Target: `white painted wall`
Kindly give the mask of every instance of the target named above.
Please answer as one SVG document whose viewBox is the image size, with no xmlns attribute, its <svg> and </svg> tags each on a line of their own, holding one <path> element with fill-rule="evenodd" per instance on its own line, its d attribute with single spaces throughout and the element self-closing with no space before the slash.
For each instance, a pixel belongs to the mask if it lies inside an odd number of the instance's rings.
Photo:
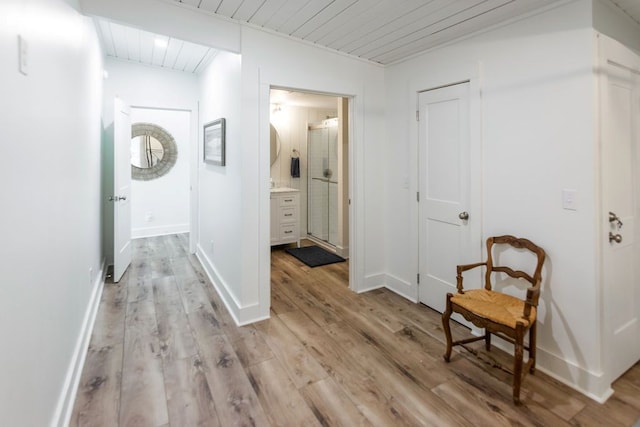
<svg viewBox="0 0 640 427">
<path fill-rule="evenodd" d="M 92 22 L 75 11 L 68 0 L 3 0 L 0 4 L 0 112 L 0 183 L 2 238 L 0 261 L 3 282 L 0 288 L 0 335 L 3 341 L 0 356 L 0 423 L 9 426 L 39 426 L 64 424 L 64 408 L 69 406 L 74 396 L 74 385 L 79 376 L 92 320 L 92 309 L 101 289 L 100 194 L 100 113 L 102 89 L 102 56 Z M 28 41 L 28 76 L 18 73 L 18 33 Z"/>
<path fill-rule="evenodd" d="M 197 75 L 171 70 L 166 70 L 111 58 L 107 58 L 104 65 L 109 77 L 104 81 L 104 99 L 103 122 L 106 136 L 104 144 L 103 167 L 105 171 L 103 181 L 105 198 L 113 192 L 112 130 L 113 120 L 113 101 L 116 95 L 132 106 L 157 109 L 190 111 L 189 136 L 187 153 L 179 147 L 178 162 L 169 175 L 179 172 L 175 182 L 183 182 L 185 167 L 188 173 L 190 164 L 181 162 L 194 162 L 195 147 L 198 139 L 198 108 L 199 90 Z M 184 210 L 170 212 L 166 211 L 169 200 L 163 202 L 155 202 L 154 210 L 164 210 L 157 218 L 164 218 L 157 226 L 165 229 L 182 224 L 178 229 L 183 229 L 184 222 Z M 104 206 L 104 216 L 105 252 L 108 264 L 113 262 L 113 206 L 109 203 Z M 141 208 L 138 213 L 142 212 L 142 216 L 132 217 L 132 225 L 137 228 L 136 223 L 143 229 L 145 209 Z M 150 184 L 160 195 L 164 192 L 160 187 L 163 178 Z M 170 185 L 163 197 L 170 199 L 173 195 L 174 187 Z M 183 188 L 176 196 L 184 203 L 185 197 Z M 143 188 L 134 180 L 132 186 L 132 191 Z M 132 199 L 132 209 L 137 209 L 138 205 Z M 190 204 L 186 202 L 186 210 Z"/>
<path fill-rule="evenodd" d="M 198 253 L 235 318 L 241 324 L 268 317 L 270 302 L 269 178 L 270 174 L 269 147 L 270 86 L 288 87 L 303 90 L 354 96 L 353 107 L 353 157 L 356 162 L 352 178 L 356 184 L 353 193 L 353 230 L 357 229 L 359 251 L 351 254 L 358 268 L 354 275 L 361 280 L 352 280 L 355 290 L 383 286 L 383 220 L 380 194 L 384 193 L 384 179 L 379 167 L 383 129 L 383 72 L 382 68 L 338 54 L 249 28 L 242 28 L 242 58 L 227 54 L 220 54 L 203 75 L 202 83 L 201 124 L 219 117 L 227 118 L 227 167 L 221 167 L 201 164 L 199 176 L 200 231 Z"/>
<path fill-rule="evenodd" d="M 247 249 L 242 246 L 242 219 L 245 214 L 243 199 L 246 184 L 242 178 L 242 170 L 248 166 L 244 163 L 244 151 L 249 148 L 243 145 L 242 136 L 243 130 L 246 126 L 242 109 L 241 56 L 237 54 L 220 52 L 200 77 L 200 92 L 201 96 L 198 153 L 198 177 L 199 197 L 197 253 L 204 266 L 212 277 L 218 291 L 223 297 L 230 308 L 243 306 L 243 273 L 250 268 L 242 263 L 242 252 Z M 226 118 L 226 166 L 211 165 L 203 162 L 202 139 L 202 129 L 203 125 L 219 118 Z M 237 312 L 231 312 L 237 316 Z"/>
<path fill-rule="evenodd" d="M 136 238 L 189 232 L 190 190 L 190 176 L 189 172 L 191 143 L 191 112 L 187 111 L 148 109 L 150 108 L 131 108 L 131 123 L 151 123 L 161 127 L 171 134 L 176 143 L 178 154 L 176 163 L 166 175 L 156 179 L 145 181 L 132 179 L 131 192 L 131 209 L 132 237 Z"/>
<path fill-rule="evenodd" d="M 417 128 L 415 117 L 417 91 L 467 79 L 481 87 L 482 159 L 483 178 L 481 195 L 483 240 L 492 235 L 513 234 L 529 238 L 544 248 L 548 255 L 539 310 L 539 366 L 592 396 L 602 397 L 609 388 L 603 380 L 599 345 L 598 306 L 596 287 L 596 228 L 594 104 L 595 100 L 593 65 L 594 49 L 591 25 L 591 1 L 578 0 L 527 18 L 388 68 L 386 73 L 387 103 L 387 133 L 386 156 L 389 160 L 387 211 L 388 222 L 386 255 L 390 287 L 416 298 L 417 246 L 417 205 L 414 200 L 417 189 Z M 578 190 L 577 211 L 563 210 L 561 203 L 561 193 L 564 188 Z M 411 184 L 409 190 L 402 187 L 408 174 Z"/>
</svg>

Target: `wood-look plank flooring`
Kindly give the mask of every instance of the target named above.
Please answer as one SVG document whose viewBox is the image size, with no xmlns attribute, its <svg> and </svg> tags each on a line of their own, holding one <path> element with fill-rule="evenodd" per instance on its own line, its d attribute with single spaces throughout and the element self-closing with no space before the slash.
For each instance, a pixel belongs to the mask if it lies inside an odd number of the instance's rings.
<svg viewBox="0 0 640 427">
<path fill-rule="evenodd" d="M 534 426 L 633 426 L 640 418 L 640 364 L 636 365 L 614 384 L 615 394 L 603 406 L 538 372 L 525 378 L 521 396 L 523 404 L 515 407 L 511 399 L 510 356 L 497 349 L 485 352 L 482 341 L 455 352 L 449 364 L 443 362 L 444 338 L 439 314 L 382 288 L 359 296 L 348 289 L 348 262 L 310 269 L 278 247 L 272 250 L 271 319 L 249 326 L 237 327 L 194 256 L 188 253 L 187 234 L 134 240 L 134 261 L 119 284 L 106 282 L 71 421 L 72 426 L 416 426 L 482 426 L 511 425 Z M 455 336 L 467 333 L 459 324 L 452 329 Z"/>
</svg>

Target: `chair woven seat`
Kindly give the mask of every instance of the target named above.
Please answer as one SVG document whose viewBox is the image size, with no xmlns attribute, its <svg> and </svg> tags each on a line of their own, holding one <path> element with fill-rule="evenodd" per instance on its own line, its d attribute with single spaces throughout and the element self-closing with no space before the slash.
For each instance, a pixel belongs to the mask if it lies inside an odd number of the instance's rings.
<svg viewBox="0 0 640 427">
<path fill-rule="evenodd" d="M 522 322 L 524 327 L 527 327 L 536 320 L 536 308 L 532 306 L 531 311 L 528 319 L 523 317 L 524 301 L 515 297 L 497 292 L 481 289 L 465 290 L 463 294 L 453 294 L 451 301 L 454 304 L 465 309 L 473 312 L 477 315 L 494 322 L 513 328 L 515 328 L 518 321 Z"/>
</svg>

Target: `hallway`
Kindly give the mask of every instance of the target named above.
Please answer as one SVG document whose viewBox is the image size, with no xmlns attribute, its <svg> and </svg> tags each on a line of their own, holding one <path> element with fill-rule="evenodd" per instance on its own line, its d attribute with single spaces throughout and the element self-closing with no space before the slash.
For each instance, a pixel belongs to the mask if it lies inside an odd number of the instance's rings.
<svg viewBox="0 0 640 427">
<path fill-rule="evenodd" d="M 271 320 L 237 328 L 194 256 L 188 254 L 188 235 L 176 235 L 134 240 L 134 261 L 119 284 L 106 283 L 76 400 L 71 426 L 210 426 L 253 425 L 262 426 L 363 425 L 386 426 L 411 425 L 609 425 L 631 426 L 640 416 L 640 365 L 636 366 L 613 385 L 617 393 L 602 406 L 539 372 L 524 379 L 523 406 L 516 407 L 511 404 L 511 376 L 495 366 L 510 366 L 510 359 L 497 349 L 486 355 L 480 342 L 469 351 L 455 352 L 450 365 L 442 362 L 443 338 L 439 314 L 382 289 L 358 296 L 347 289 L 348 263 L 309 269 L 279 248 L 272 249 Z M 464 332 L 460 326 L 453 333 Z"/>
</svg>

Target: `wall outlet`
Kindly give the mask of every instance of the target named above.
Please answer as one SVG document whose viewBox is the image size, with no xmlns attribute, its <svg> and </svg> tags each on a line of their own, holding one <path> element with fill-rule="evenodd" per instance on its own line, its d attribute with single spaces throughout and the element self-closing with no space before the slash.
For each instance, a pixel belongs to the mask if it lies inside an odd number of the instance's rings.
<svg viewBox="0 0 640 427">
<path fill-rule="evenodd" d="M 152 222 L 154 219 L 154 217 L 152 213 L 151 212 L 147 212 L 145 215 L 145 221 L 148 222 Z"/>
<path fill-rule="evenodd" d="M 562 205 L 563 209 L 570 210 L 577 210 L 578 206 L 577 201 L 577 190 L 573 189 L 562 189 Z"/>
</svg>

